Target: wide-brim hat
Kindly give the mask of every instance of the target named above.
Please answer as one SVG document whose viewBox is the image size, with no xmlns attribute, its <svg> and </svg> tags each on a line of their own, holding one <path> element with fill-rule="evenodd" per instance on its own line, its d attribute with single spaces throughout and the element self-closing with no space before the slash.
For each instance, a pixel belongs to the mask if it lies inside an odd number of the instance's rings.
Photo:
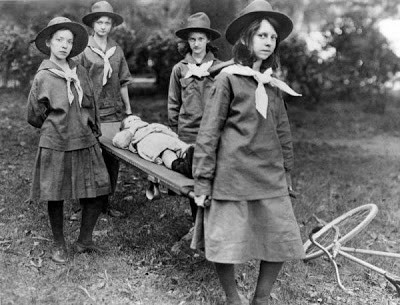
<svg viewBox="0 0 400 305">
<path fill-rule="evenodd" d="M 185 27 L 178 30 L 175 33 L 176 36 L 187 41 L 189 33 L 194 32 L 204 32 L 210 35 L 210 40 L 215 40 L 221 36 L 220 32 L 216 30 L 211 28 L 211 23 L 209 17 L 203 12 L 198 12 L 188 17 Z"/>
<path fill-rule="evenodd" d="M 91 13 L 90 13 L 86 15 L 82 18 L 82 22 L 86 25 L 90 27 L 92 27 L 94 21 L 103 16 L 109 17 L 113 20 L 114 26 L 117 26 L 123 23 L 123 18 L 120 14 L 114 13 L 112 6 L 106 1 L 100 1 L 95 3 L 94 3 L 91 8 Z"/>
<path fill-rule="evenodd" d="M 73 22 L 69 19 L 65 17 L 55 17 L 48 23 L 47 27 L 41 30 L 38 34 L 35 39 L 35 44 L 39 51 L 47 55 L 50 55 L 50 48 L 46 45 L 46 41 L 50 38 L 52 34 L 61 29 L 67 29 L 71 31 L 74 36 L 73 45 L 70 53 L 68 57 L 73 57 L 81 53 L 86 47 L 88 43 L 88 34 L 84 26 L 78 23 Z"/>
<path fill-rule="evenodd" d="M 243 29 L 247 28 L 253 21 L 264 17 L 273 19 L 275 22 L 273 25 L 278 35 L 279 40 L 282 41 L 290 34 L 293 29 L 293 22 L 287 15 L 273 10 L 269 2 L 262 0 L 256 0 L 252 2 L 241 11 L 236 19 L 233 20 L 227 27 L 225 35 L 228 42 L 233 45 L 239 38 Z"/>
</svg>

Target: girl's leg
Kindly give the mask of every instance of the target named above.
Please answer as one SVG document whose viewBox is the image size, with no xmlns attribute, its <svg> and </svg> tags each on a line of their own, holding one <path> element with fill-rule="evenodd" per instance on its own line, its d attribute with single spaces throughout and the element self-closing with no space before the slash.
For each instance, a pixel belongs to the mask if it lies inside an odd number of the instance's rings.
<svg viewBox="0 0 400 305">
<path fill-rule="evenodd" d="M 227 264 L 215 263 L 215 267 L 222 287 L 226 295 L 226 304 L 229 305 L 242 305 L 242 303 L 236 287 L 235 277 L 234 272 L 234 265 L 232 264 Z"/>
<path fill-rule="evenodd" d="M 260 269 L 256 288 L 254 296 L 251 305 L 267 305 L 273 285 L 278 276 L 283 264 L 282 262 L 274 262 L 260 261 Z"/>
<path fill-rule="evenodd" d="M 63 229 L 63 221 L 64 217 L 63 212 L 63 201 L 48 201 L 48 213 L 51 227 L 55 244 L 55 246 L 52 252 L 52 260 L 58 263 L 64 263 L 68 260 L 68 256 L 66 246 Z"/>
<path fill-rule="evenodd" d="M 77 241 L 75 245 L 77 252 L 84 252 L 89 251 L 103 252 L 106 250 L 94 244 L 92 238 L 93 231 L 96 224 L 98 218 L 101 213 L 102 209 L 102 204 L 106 195 L 93 198 L 85 198 L 80 200 L 82 207 L 82 215 L 80 233 Z"/>
<path fill-rule="evenodd" d="M 111 194 L 114 194 L 115 190 L 116 190 L 119 172 L 120 167 L 118 159 L 115 158 L 111 155 L 105 150 L 102 150 L 102 153 L 103 157 L 107 170 L 109 174 L 111 187 Z M 102 196 L 103 198 L 102 204 L 103 204 L 102 208 L 102 212 L 109 215 L 113 217 L 123 217 L 124 213 L 114 208 L 110 207 L 110 200 L 109 196 Z"/>
</svg>

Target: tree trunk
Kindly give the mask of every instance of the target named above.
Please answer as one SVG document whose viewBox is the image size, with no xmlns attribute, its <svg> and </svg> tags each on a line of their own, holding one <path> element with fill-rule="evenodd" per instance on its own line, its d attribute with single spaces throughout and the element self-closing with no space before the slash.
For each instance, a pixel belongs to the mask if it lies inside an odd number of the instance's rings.
<svg viewBox="0 0 400 305">
<path fill-rule="evenodd" d="M 190 8 L 191 14 L 198 12 L 205 12 L 209 17 L 211 21 L 211 27 L 221 32 L 222 37 L 214 42 L 213 43 L 219 50 L 217 57 L 222 60 L 228 60 L 232 57 L 231 50 L 232 46 L 228 43 L 224 37 L 225 35 L 225 30 L 227 26 L 235 17 L 239 11 L 247 5 L 251 1 L 247 0 L 190 0 Z"/>
</svg>

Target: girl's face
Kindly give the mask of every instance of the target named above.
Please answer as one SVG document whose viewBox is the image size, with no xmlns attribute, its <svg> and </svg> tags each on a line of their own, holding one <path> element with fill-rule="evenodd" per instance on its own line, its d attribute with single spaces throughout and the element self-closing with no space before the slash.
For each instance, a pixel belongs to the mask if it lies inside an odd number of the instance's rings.
<svg viewBox="0 0 400 305">
<path fill-rule="evenodd" d="M 62 29 L 54 33 L 50 40 L 46 41 L 46 45 L 50 48 L 50 56 L 55 58 L 57 60 L 66 60 L 66 59 L 69 55 L 72 49 L 74 37 L 72 32 L 71 31 L 66 29 Z"/>
<path fill-rule="evenodd" d="M 191 51 L 192 49 L 192 54 L 199 55 L 205 54 L 207 45 L 210 41 L 206 34 L 205 33 L 197 32 L 191 32 L 188 36 L 188 41 Z"/>
<path fill-rule="evenodd" d="M 259 28 L 255 34 L 252 39 L 252 49 L 253 53 L 258 60 L 265 60 L 275 51 L 278 36 L 274 28 L 268 21 L 264 19 L 260 24 Z"/>
<path fill-rule="evenodd" d="M 110 17 L 104 16 L 96 20 L 93 24 L 93 28 L 95 35 L 100 36 L 98 37 L 103 37 L 107 36 L 110 32 L 112 27 L 112 20 Z"/>
</svg>

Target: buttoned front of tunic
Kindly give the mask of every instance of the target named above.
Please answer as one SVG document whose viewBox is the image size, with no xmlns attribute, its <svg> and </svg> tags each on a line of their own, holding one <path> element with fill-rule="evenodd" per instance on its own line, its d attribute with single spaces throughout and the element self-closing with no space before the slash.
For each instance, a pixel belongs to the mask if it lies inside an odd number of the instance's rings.
<svg viewBox="0 0 400 305">
<path fill-rule="evenodd" d="M 197 134 L 199 129 L 206 101 L 214 81 L 212 76 L 207 76 L 200 78 L 195 76 L 191 76 L 187 78 L 184 77 L 188 71 L 188 63 L 195 64 L 197 63 L 189 52 L 186 57 L 174 66 L 171 74 L 168 97 L 168 114 L 169 124 L 173 131 L 176 132 L 181 140 L 188 143 L 195 143 Z M 210 52 L 208 52 L 201 63 L 213 61 L 212 67 L 221 62 Z"/>
<path fill-rule="evenodd" d="M 82 104 L 80 107 L 77 91 L 72 83 L 71 87 L 74 97 L 72 104 L 69 103 L 67 89 L 67 83 L 65 79 L 60 77 L 49 71 L 49 69 L 63 70 L 50 60 L 44 60 L 40 66 L 34 79 L 28 99 L 27 114 L 27 119 L 30 124 L 35 127 L 40 128 L 40 136 L 39 147 L 49 148 L 54 150 L 63 151 L 69 151 L 91 147 L 98 142 L 96 138 L 101 135 L 100 124 L 92 87 L 91 82 L 86 71 L 81 65 L 77 65 L 72 61 L 69 62 L 71 68 L 77 67 L 76 72 L 83 90 L 83 97 Z"/>
<path fill-rule="evenodd" d="M 257 87 L 257 82 L 253 77 L 227 74 L 223 72 L 216 77 L 210 100 L 206 105 L 197 139 L 193 163 L 196 195 L 211 195 L 214 200 L 231 200 L 236 201 L 265 199 L 288 195 L 285 171 L 290 171 L 293 166 L 293 154 L 290 128 L 284 103 L 278 89 L 271 87 L 268 83 L 264 86 L 269 99 L 269 104 L 267 112 L 267 119 L 263 118 L 256 109 L 255 102 L 255 91 Z"/>
<path fill-rule="evenodd" d="M 132 80 L 130 72 L 122 49 L 114 40 L 108 38 L 106 49 L 101 51 L 107 52 L 111 48 L 115 46 L 117 51 L 109 58 L 109 60 L 112 70 L 111 78 L 108 78 L 107 82 L 103 87 L 104 62 L 103 58 L 92 50 L 91 47 L 101 50 L 101 49 L 91 35 L 89 39 L 88 45 L 84 51 L 73 59 L 86 68 L 93 83 L 94 93 L 99 107 L 100 117 L 102 122 L 110 122 L 121 121 L 124 116 L 124 106 L 120 91 L 121 87 L 129 84 Z"/>
</svg>

